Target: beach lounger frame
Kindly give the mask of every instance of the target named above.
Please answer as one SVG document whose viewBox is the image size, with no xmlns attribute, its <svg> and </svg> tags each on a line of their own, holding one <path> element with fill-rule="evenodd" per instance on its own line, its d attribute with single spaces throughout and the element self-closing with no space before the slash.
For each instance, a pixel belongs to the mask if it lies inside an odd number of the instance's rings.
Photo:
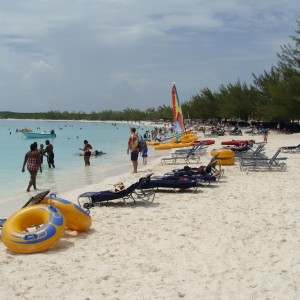
<svg viewBox="0 0 300 300">
<path fill-rule="evenodd" d="M 267 159 L 267 156 L 263 153 L 264 151 L 265 144 L 263 143 L 259 143 L 254 151 L 251 147 L 245 152 L 235 152 L 234 157 L 242 160 L 243 159 L 251 159 L 260 158 Z"/>
<path fill-rule="evenodd" d="M 287 166 L 286 163 L 280 161 L 288 159 L 286 158 L 277 158 L 281 151 L 280 147 L 271 158 L 266 158 L 268 159 L 262 158 L 250 160 L 244 160 L 240 161 L 240 167 L 241 171 L 286 171 Z"/>
<path fill-rule="evenodd" d="M 36 205 L 40 203 L 46 196 L 50 191 L 51 190 L 45 190 L 47 191 L 43 191 L 31 197 L 22 207 L 23 208 L 28 207 L 26 206 Z M 2 229 L 3 225 L 6 220 L 7 219 L 0 219 L 0 229 Z"/>
<path fill-rule="evenodd" d="M 174 157 L 162 158 L 161 160 L 161 164 L 167 164 L 171 165 L 182 164 L 188 164 L 195 163 L 199 164 L 200 162 L 200 157 L 196 155 L 188 155 L 185 157 Z"/>
<path fill-rule="evenodd" d="M 185 155 L 174 156 L 161 159 L 161 164 L 181 164 L 198 163 L 199 165 L 200 161 L 200 155 L 196 153 L 191 151 Z"/>
<path fill-rule="evenodd" d="M 189 149 L 178 149 L 173 153 L 172 153 L 171 157 L 163 158 L 161 160 L 161 164 L 175 164 L 186 163 L 184 164 L 193 163 L 200 163 L 200 155 L 205 153 L 206 151 L 207 146 L 204 145 L 200 143 L 196 145 Z"/>
<path fill-rule="evenodd" d="M 77 200 L 79 205 L 87 209 L 96 206 L 100 206 L 104 203 L 108 203 L 109 201 L 118 200 L 122 200 L 127 206 L 127 200 L 131 199 L 134 203 L 137 201 L 142 201 L 146 203 L 153 203 L 155 196 L 155 189 L 149 189 L 145 190 L 141 187 L 143 183 L 147 181 L 147 177 L 142 177 L 136 182 L 131 185 L 126 189 L 119 192 L 115 192 L 108 190 L 97 192 L 87 192 L 82 194 L 78 196 Z"/>
<path fill-rule="evenodd" d="M 205 154 L 208 147 L 207 146 L 200 143 L 188 149 L 175 149 L 175 151 L 176 152 L 172 153 L 172 157 L 185 156 L 191 153 L 192 155 L 193 153 L 195 154 L 201 155 Z"/>
<path fill-rule="evenodd" d="M 289 146 L 281 147 L 283 153 L 294 153 L 292 154 L 300 153 L 300 144 L 297 146 Z"/>
</svg>

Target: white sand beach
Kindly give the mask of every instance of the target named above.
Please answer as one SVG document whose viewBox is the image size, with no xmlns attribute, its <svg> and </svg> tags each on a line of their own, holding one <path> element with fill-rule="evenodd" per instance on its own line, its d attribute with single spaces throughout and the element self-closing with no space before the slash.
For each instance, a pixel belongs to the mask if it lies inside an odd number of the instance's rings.
<svg viewBox="0 0 300 300">
<path fill-rule="evenodd" d="M 0 242 L 0 270 L 1 274 L 0 299 L 133 299 L 300 299 L 300 184 L 300 154 L 289 154 L 281 153 L 279 157 L 287 157 L 287 172 L 241 172 L 238 165 L 224 167 L 225 176 L 209 186 L 199 188 L 197 192 L 157 192 L 153 204 L 131 203 L 126 206 L 122 201 L 112 202 L 91 209 L 92 227 L 88 232 L 79 234 L 68 229 L 60 241 L 51 249 L 43 253 L 26 255 L 13 253 Z M 121 181 L 127 186 L 152 171 L 156 175 L 161 175 L 177 166 L 160 165 L 160 159 L 152 160 L 149 156 L 149 164 L 143 167 L 140 159 L 139 173 L 121 175 L 82 189 L 70 191 L 57 196 L 77 203 L 77 196 L 84 192 L 111 189 L 114 183 Z M 299 145 L 300 141 L 300 134 L 280 135 L 271 131 L 265 153 L 271 157 L 279 147 Z M 216 142 L 210 149 L 219 148 L 222 140 L 254 138 L 257 142 L 262 142 L 262 136 L 245 136 L 235 137 L 228 136 L 215 138 Z M 202 164 L 206 165 L 210 159 L 209 151 L 202 158 Z"/>
</svg>

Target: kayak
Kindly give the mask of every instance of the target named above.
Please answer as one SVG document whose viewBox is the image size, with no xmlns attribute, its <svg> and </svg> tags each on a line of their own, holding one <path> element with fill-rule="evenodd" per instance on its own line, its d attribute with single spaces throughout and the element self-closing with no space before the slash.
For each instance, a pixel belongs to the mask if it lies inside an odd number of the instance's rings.
<svg viewBox="0 0 300 300">
<path fill-rule="evenodd" d="M 164 150 L 176 148 L 180 148 L 189 147 L 193 145 L 193 142 L 189 142 L 191 143 L 171 143 L 161 144 L 154 147 L 155 150 Z"/>
<path fill-rule="evenodd" d="M 243 143 L 246 143 L 251 144 L 255 143 L 255 140 L 232 140 L 230 141 L 223 141 L 222 140 L 221 145 L 234 145 L 238 146 Z"/>
</svg>

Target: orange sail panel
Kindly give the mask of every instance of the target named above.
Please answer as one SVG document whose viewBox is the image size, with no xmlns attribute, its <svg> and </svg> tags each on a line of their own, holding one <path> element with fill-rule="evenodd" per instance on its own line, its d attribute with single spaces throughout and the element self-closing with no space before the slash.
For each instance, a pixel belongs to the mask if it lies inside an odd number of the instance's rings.
<svg viewBox="0 0 300 300">
<path fill-rule="evenodd" d="M 173 123 L 173 127 L 175 132 L 182 132 L 186 131 L 184 129 L 183 116 L 180 103 L 179 100 L 175 84 L 175 82 L 172 87 L 172 99 L 173 117 L 174 115 Z"/>
</svg>

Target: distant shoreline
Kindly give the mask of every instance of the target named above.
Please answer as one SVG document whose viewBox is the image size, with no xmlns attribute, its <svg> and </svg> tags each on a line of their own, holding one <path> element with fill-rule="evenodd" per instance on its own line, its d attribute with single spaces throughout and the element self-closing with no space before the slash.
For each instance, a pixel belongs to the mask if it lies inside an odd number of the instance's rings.
<svg viewBox="0 0 300 300">
<path fill-rule="evenodd" d="M 143 121 L 127 121 L 123 120 L 123 121 L 116 120 L 112 121 L 100 120 L 83 120 L 85 119 L 79 120 L 70 120 L 60 119 L 56 120 L 50 119 L 21 119 L 7 118 L 5 119 L 0 119 L 0 120 L 7 121 L 7 120 L 10 121 L 36 121 L 55 122 L 79 122 L 102 123 L 106 123 L 129 124 L 136 125 L 155 126 L 159 127 L 164 126 L 170 126 L 171 124 L 171 122 L 163 122 Z"/>
</svg>

